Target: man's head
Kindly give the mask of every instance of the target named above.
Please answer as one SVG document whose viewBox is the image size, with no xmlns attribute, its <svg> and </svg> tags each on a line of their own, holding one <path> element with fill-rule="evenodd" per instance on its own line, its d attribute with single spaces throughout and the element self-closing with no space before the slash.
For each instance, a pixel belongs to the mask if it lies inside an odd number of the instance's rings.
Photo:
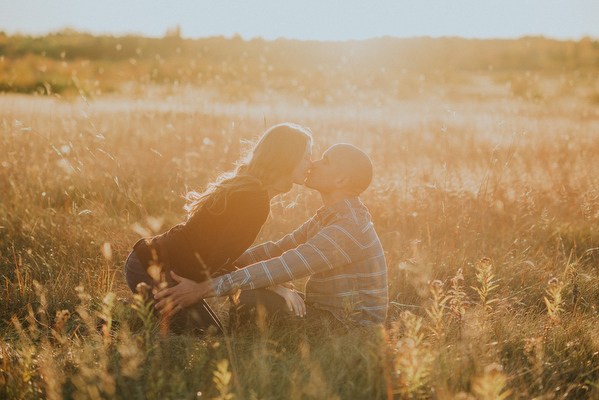
<svg viewBox="0 0 599 400">
<path fill-rule="evenodd" d="M 342 193 L 347 196 L 351 196 L 358 195 L 368 188 L 372 179 L 373 171 L 372 163 L 368 155 L 358 148 L 350 144 L 341 143 L 332 146 L 324 152 L 320 160 L 314 161 L 308 177 L 304 183 L 308 187 L 317 190 L 323 194 L 330 194 L 334 192 Z"/>
</svg>

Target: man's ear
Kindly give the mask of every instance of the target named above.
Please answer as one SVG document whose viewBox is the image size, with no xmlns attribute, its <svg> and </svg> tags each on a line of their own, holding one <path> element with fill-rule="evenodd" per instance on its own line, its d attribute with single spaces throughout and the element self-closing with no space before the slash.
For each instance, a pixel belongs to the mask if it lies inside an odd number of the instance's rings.
<svg viewBox="0 0 599 400">
<path fill-rule="evenodd" d="M 338 189 L 342 189 L 348 186 L 350 182 L 350 180 L 349 176 L 345 175 L 341 175 L 336 179 L 335 183 L 335 187 Z"/>
</svg>

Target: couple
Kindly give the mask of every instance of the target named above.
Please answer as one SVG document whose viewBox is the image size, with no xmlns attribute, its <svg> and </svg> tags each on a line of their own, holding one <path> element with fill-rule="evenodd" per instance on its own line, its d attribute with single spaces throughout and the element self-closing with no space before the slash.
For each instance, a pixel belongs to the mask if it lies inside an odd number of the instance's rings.
<svg viewBox="0 0 599 400">
<path fill-rule="evenodd" d="M 383 251 L 367 209 L 357 197 L 371 184 L 373 164 L 365 153 L 353 145 L 337 144 L 325 151 L 321 159 L 311 163 L 312 137 L 308 130 L 297 125 L 288 123 L 274 126 L 265 133 L 254 147 L 248 160 L 239 164 L 234 172 L 222 176 L 203 193 L 187 193 L 189 219 L 161 235 L 137 241 L 125 264 L 126 281 L 133 292 L 141 282 L 155 287 L 164 279 L 168 287 L 155 294 L 157 310 L 173 319 L 170 325 L 191 326 L 204 330 L 213 325 L 222 332 L 220 321 L 204 300 L 209 297 L 232 295 L 241 290 L 238 300 L 230 312 L 242 321 L 249 320 L 257 304 L 264 306 L 269 318 L 274 315 L 285 315 L 292 319 L 304 318 L 308 322 L 323 318 L 341 326 L 366 326 L 385 322 L 388 303 L 386 264 Z M 271 199 L 278 194 L 288 192 L 294 183 L 303 184 L 320 192 L 323 205 L 313 217 L 293 232 L 276 242 L 268 242 L 249 249 L 269 215 Z M 286 283 L 306 276 L 305 300 Z"/>
</svg>

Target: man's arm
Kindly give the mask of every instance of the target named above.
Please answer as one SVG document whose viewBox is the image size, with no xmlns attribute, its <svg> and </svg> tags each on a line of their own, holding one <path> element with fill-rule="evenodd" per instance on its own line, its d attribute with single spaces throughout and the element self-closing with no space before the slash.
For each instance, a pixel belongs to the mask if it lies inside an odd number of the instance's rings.
<svg viewBox="0 0 599 400">
<path fill-rule="evenodd" d="M 288 234 L 276 242 L 269 241 L 251 248 L 247 250 L 235 261 L 235 265 L 241 268 L 252 264 L 282 255 L 286 251 L 297 247 L 301 244 L 305 243 L 307 239 L 308 229 L 313 219 L 310 219 L 290 234 Z"/>
<path fill-rule="evenodd" d="M 364 244 L 360 243 L 362 237 L 360 227 L 348 219 L 342 219 L 336 223 L 326 227 L 304 244 L 285 252 L 281 256 L 253 264 L 231 273 L 211 280 L 214 291 L 217 296 L 230 295 L 239 289 L 244 290 L 262 288 L 297 279 L 358 261 L 363 255 L 363 249 L 373 245 L 379 241 Z"/>
</svg>

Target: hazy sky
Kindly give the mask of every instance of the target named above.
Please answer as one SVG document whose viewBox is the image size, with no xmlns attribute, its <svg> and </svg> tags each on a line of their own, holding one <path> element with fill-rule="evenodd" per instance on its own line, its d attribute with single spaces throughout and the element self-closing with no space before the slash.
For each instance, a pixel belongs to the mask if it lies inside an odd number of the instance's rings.
<svg viewBox="0 0 599 400">
<path fill-rule="evenodd" d="M 584 36 L 599 38 L 599 0 L 374 0 L 368 1 L 346 0 L 342 1 L 312 0 L 212 0 L 0 0 L 0 30 L 10 33 L 43 34 L 67 27 L 96 34 L 163 36 L 167 29 L 179 24 L 184 37 L 193 38 L 223 35 L 229 37 L 237 33 L 247 40 L 256 37 L 271 39 L 281 37 L 301 39 L 330 40 L 362 39 L 387 35 L 399 37 L 424 36 L 453 36 L 485 38 L 513 38 L 529 35 L 539 35 L 561 39 L 578 39 Z"/>
</svg>

